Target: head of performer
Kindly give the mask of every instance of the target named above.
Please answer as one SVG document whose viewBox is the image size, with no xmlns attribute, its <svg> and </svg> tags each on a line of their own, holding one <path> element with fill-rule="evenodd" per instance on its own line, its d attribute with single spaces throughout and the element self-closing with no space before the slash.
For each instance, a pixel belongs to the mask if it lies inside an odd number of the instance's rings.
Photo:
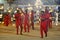
<svg viewBox="0 0 60 40">
<path fill-rule="evenodd" d="M 17 9 L 17 13 L 20 13 L 19 9 L 18 11 Z"/>
<path fill-rule="evenodd" d="M 34 12 L 32 9 L 31 12 Z"/>
<path fill-rule="evenodd" d="M 41 14 L 44 14 L 44 11 L 41 11 Z"/>
<path fill-rule="evenodd" d="M 35 11 L 31 10 L 31 14 L 35 13 L 33 12 Z"/>
<path fill-rule="evenodd" d="M 25 11 L 26 15 L 28 13 L 28 9 L 26 9 Z"/>
<path fill-rule="evenodd" d="M 49 13 L 49 7 L 45 7 L 45 13 Z"/>
<path fill-rule="evenodd" d="M 4 14 L 8 16 L 9 12 L 8 11 Z"/>
</svg>

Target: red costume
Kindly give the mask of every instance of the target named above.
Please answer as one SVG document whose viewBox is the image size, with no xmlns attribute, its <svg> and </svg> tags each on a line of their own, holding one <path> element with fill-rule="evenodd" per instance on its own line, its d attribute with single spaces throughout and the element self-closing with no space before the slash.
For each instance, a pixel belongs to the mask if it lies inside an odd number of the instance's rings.
<svg viewBox="0 0 60 40">
<path fill-rule="evenodd" d="M 34 29 L 34 13 L 35 12 L 31 11 L 31 24 L 33 31 Z"/>
<path fill-rule="evenodd" d="M 49 18 L 48 21 L 48 27 L 51 28 L 52 28 L 52 24 L 51 15 L 46 7 L 45 12 L 46 14 L 47 12 L 47 17 Z"/>
<path fill-rule="evenodd" d="M 30 28 L 29 23 L 29 14 L 25 13 L 24 16 L 25 14 L 24 19 L 24 30 L 26 33 L 27 28 L 29 33 L 29 26 Z M 27 26 L 27 27 L 26 28 L 26 26 Z"/>
<path fill-rule="evenodd" d="M 49 21 L 49 13 L 48 15 L 47 11 L 44 11 L 46 12 L 41 15 L 40 16 L 41 19 L 40 26 L 41 37 L 43 38 L 43 33 L 44 31 L 46 38 L 47 36 L 47 34 L 49 22 L 48 19 Z"/>
<path fill-rule="evenodd" d="M 15 15 L 16 23 L 17 34 L 18 34 L 19 28 L 20 26 L 20 33 L 22 36 L 22 17 L 20 13 L 16 13 Z"/>
<path fill-rule="evenodd" d="M 4 17 L 4 25 L 8 26 L 11 22 L 11 18 L 10 14 L 6 14 Z"/>
</svg>

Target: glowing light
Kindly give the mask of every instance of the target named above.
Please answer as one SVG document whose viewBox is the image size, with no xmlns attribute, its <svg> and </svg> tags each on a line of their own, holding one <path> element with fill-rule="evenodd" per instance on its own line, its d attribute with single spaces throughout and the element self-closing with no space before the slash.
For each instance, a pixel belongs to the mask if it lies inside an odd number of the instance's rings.
<svg viewBox="0 0 60 40">
<path fill-rule="evenodd" d="M 39 10 L 37 10 L 37 13 L 39 13 Z"/>
<path fill-rule="evenodd" d="M 15 26 L 15 24 L 11 25 L 14 26 Z"/>
<path fill-rule="evenodd" d="M 0 9 L 4 9 L 3 5 L 2 7 L 1 5 Z"/>
<path fill-rule="evenodd" d="M 32 14 L 30 11 L 30 16 Z"/>
<path fill-rule="evenodd" d="M 40 8 L 42 8 L 41 5 Z"/>
<path fill-rule="evenodd" d="M 38 6 L 35 7 L 38 8 Z"/>
<path fill-rule="evenodd" d="M 13 18 L 11 18 L 11 21 L 13 21 Z"/>
<path fill-rule="evenodd" d="M 17 11 L 14 11 L 15 14 Z"/>
<path fill-rule="evenodd" d="M 40 22 L 40 19 L 39 20 Z"/>
<path fill-rule="evenodd" d="M 44 4 L 40 1 L 42 0 L 36 0 L 36 1 L 35 5 L 37 9 L 39 6 L 39 5 L 43 5 Z"/>
<path fill-rule="evenodd" d="M 28 10 L 32 10 L 34 8 L 30 7 L 29 6 Z"/>
<path fill-rule="evenodd" d="M 12 16 L 15 17 L 15 15 Z"/>
<path fill-rule="evenodd" d="M 2 14 L 0 14 L 0 18 L 2 18 Z"/>
<path fill-rule="evenodd" d="M 28 7 L 28 10 L 32 10 L 33 8 L 32 7 Z M 28 4 L 28 6 L 31 6 L 31 4 Z"/>
<path fill-rule="evenodd" d="M 10 14 L 12 11 L 11 7 L 8 11 Z"/>
<path fill-rule="evenodd" d="M 19 8 L 16 9 L 19 10 Z"/>
<path fill-rule="evenodd" d="M 31 6 L 31 4 L 28 4 L 28 6 Z"/>
<path fill-rule="evenodd" d="M 11 11 L 12 10 L 7 11 L 10 13 Z"/>
<path fill-rule="evenodd" d="M 1 14 L 0 14 L 1 17 L 3 15 Z"/>
<path fill-rule="evenodd" d="M 51 7 L 48 8 L 51 9 Z"/>
<path fill-rule="evenodd" d="M 2 5 L 1 9 L 5 8 L 3 7 Z"/>
</svg>

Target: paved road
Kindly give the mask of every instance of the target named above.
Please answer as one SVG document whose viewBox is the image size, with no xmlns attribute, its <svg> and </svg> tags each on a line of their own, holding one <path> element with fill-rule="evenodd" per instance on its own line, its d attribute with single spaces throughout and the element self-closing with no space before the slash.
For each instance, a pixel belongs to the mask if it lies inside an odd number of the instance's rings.
<svg viewBox="0 0 60 40">
<path fill-rule="evenodd" d="M 49 29 L 48 33 L 48 37 L 44 37 L 43 39 L 41 38 L 40 37 L 39 25 L 37 24 L 35 24 L 35 30 L 32 30 L 32 28 L 29 34 L 28 32 L 26 33 L 23 32 L 23 35 L 16 35 L 16 31 L 15 26 L 11 26 L 11 25 L 7 27 L 3 25 L 0 24 L 0 40 L 60 40 L 60 26 L 59 28 L 60 25 L 56 26 L 54 24 L 52 29 Z"/>
</svg>

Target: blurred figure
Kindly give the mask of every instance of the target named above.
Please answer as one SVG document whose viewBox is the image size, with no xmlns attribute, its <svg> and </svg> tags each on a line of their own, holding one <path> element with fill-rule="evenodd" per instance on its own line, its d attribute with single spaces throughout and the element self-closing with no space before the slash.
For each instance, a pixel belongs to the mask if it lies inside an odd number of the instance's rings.
<svg viewBox="0 0 60 40">
<path fill-rule="evenodd" d="M 55 13 L 56 15 L 55 21 L 57 27 L 58 24 L 58 14 L 59 14 L 57 10 Z"/>
<path fill-rule="evenodd" d="M 15 16 L 16 28 L 17 34 L 18 36 L 19 29 L 20 27 L 20 33 L 22 36 L 22 31 L 23 29 L 22 24 L 22 20 L 21 11 L 17 10 L 17 14 L 16 12 Z"/>
<path fill-rule="evenodd" d="M 45 8 L 45 12 L 47 19 L 48 23 L 47 24 L 47 28 L 50 27 L 48 28 L 52 28 L 51 23 L 52 22 L 51 19 L 51 14 L 49 12 L 49 8 L 47 7 Z"/>
<path fill-rule="evenodd" d="M 47 22 L 46 13 L 43 12 L 45 11 L 41 11 L 40 20 L 40 28 L 41 38 L 43 38 L 43 32 L 47 38 L 47 29 L 46 25 L 47 27 Z"/>
<path fill-rule="evenodd" d="M 34 29 L 34 12 L 35 11 L 31 10 L 31 24 L 33 31 Z"/>
<path fill-rule="evenodd" d="M 29 26 L 29 18 L 28 9 L 25 10 L 24 19 L 24 32 L 26 32 L 28 30 L 29 33 L 30 24 Z"/>
<path fill-rule="evenodd" d="M 11 23 L 11 17 L 8 11 L 4 16 L 4 25 L 7 26 Z"/>
<path fill-rule="evenodd" d="M 53 11 L 52 14 L 52 23 L 55 23 L 56 14 L 54 9 Z"/>
<path fill-rule="evenodd" d="M 41 19 L 40 24 L 41 25 L 40 28 L 41 32 L 40 30 L 41 34 L 41 38 L 43 38 L 43 33 L 45 33 L 45 37 L 47 37 L 48 27 L 50 27 L 50 14 L 48 10 L 49 10 L 46 6 L 45 11 L 46 12 L 42 11 L 41 10 L 40 21 Z"/>
</svg>

